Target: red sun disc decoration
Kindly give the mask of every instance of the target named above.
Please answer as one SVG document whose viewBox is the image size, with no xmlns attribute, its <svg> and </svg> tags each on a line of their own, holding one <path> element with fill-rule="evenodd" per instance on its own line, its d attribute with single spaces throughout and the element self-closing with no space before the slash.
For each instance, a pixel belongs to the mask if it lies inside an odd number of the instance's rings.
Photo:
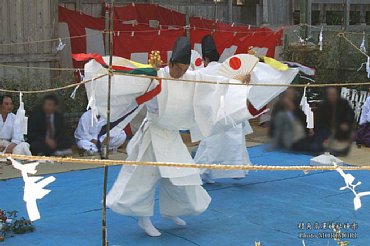
<svg viewBox="0 0 370 246">
<path fill-rule="evenodd" d="M 197 58 L 195 62 L 195 65 L 198 67 L 202 65 L 202 59 L 201 58 Z"/>
<path fill-rule="evenodd" d="M 229 65 L 232 69 L 236 70 L 240 69 L 241 65 L 241 61 L 238 57 L 234 57 L 229 60 Z"/>
</svg>

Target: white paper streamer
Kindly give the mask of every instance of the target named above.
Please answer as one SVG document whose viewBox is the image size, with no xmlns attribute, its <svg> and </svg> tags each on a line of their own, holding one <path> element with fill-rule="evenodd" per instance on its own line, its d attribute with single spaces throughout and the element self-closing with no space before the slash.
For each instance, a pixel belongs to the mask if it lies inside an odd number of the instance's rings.
<svg viewBox="0 0 370 246">
<path fill-rule="evenodd" d="M 340 188 L 340 190 L 343 190 L 348 189 L 352 191 L 355 196 L 354 199 L 354 209 L 357 210 L 362 207 L 361 201 L 361 197 L 370 195 L 370 191 L 357 193 L 355 190 L 357 186 L 361 185 L 362 184 L 360 181 L 355 184 L 353 184 L 353 183 L 355 179 L 351 174 L 346 174 L 334 161 L 333 164 L 336 168 L 336 170 L 344 179 L 346 186 Z"/>
<path fill-rule="evenodd" d="M 23 134 L 26 135 L 27 133 L 28 121 L 28 117 L 25 116 L 25 112 L 23 98 L 23 94 L 24 93 L 20 92 L 19 96 L 20 104 L 19 102 L 19 107 L 16 114 L 16 125 L 17 123 L 20 127 Z"/>
<path fill-rule="evenodd" d="M 367 73 L 367 77 L 370 78 L 370 57 L 367 57 L 367 60 L 364 64 L 363 62 L 358 70 L 357 68 L 357 72 L 361 70 L 365 64 L 366 71 Z"/>
<path fill-rule="evenodd" d="M 323 26 L 322 26 L 320 31 L 319 38 L 319 43 L 318 43 L 320 47 L 320 51 L 324 50 L 323 49 Z"/>
<path fill-rule="evenodd" d="M 91 126 L 95 125 L 94 124 L 94 122 L 98 122 L 98 117 L 97 119 L 98 114 L 98 110 L 96 104 L 96 96 L 95 98 L 96 92 L 96 88 L 95 79 L 94 77 L 91 81 L 92 89 L 91 94 L 89 99 L 88 104 L 86 109 L 88 110 L 91 109 Z"/>
<path fill-rule="evenodd" d="M 362 42 L 360 46 L 360 50 L 364 53 L 367 53 L 366 47 L 365 42 L 366 44 L 366 35 L 364 31 L 363 33 L 363 37 Z"/>
<path fill-rule="evenodd" d="M 71 92 L 70 98 L 75 99 L 78 88 L 79 90 L 80 85 L 79 85 L 77 86 L 76 86 L 72 93 Z M 79 68 L 78 70 L 80 78 L 80 81 L 84 81 L 84 77 L 81 72 Z"/>
<path fill-rule="evenodd" d="M 59 38 L 59 43 L 57 47 L 56 48 L 57 51 L 62 51 L 64 48 L 66 44 L 63 44 L 61 38 Z"/>
<path fill-rule="evenodd" d="M 300 104 L 302 110 L 305 114 L 306 116 L 306 120 L 307 128 L 309 129 L 313 129 L 314 127 L 314 115 L 310 106 L 307 99 L 306 95 L 306 91 L 307 87 L 306 88 L 305 86 L 304 91 Z M 309 84 L 310 83 L 306 84 L 309 85 Z"/>
<path fill-rule="evenodd" d="M 44 178 L 41 176 L 37 176 L 29 177 L 28 174 L 36 174 L 36 167 L 40 162 L 36 162 L 27 164 L 22 164 L 18 162 L 11 158 L 7 158 L 12 162 L 13 167 L 21 171 L 23 179 L 25 183 L 24 190 L 24 194 L 23 198 L 26 203 L 26 206 L 30 221 L 34 221 L 40 219 L 40 214 L 37 205 L 36 200 L 41 199 L 52 190 L 44 189 L 45 186 L 55 181 L 55 177 L 51 176 Z"/>
</svg>

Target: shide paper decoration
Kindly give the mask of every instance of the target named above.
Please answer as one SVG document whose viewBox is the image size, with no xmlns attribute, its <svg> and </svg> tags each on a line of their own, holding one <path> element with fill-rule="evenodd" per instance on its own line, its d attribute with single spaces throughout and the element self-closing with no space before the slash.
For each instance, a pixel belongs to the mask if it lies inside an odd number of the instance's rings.
<svg viewBox="0 0 370 246">
<path fill-rule="evenodd" d="M 362 184 L 361 181 L 359 181 L 355 184 L 353 184 L 355 177 L 353 177 L 353 175 L 344 173 L 344 171 L 339 167 L 335 161 L 333 161 L 333 165 L 336 167 L 336 171 L 343 177 L 346 185 L 340 188 L 340 190 L 344 190 L 348 189 L 352 191 L 355 196 L 354 199 L 354 209 L 357 210 L 362 207 L 361 201 L 361 197 L 370 195 L 370 191 L 357 193 L 355 189 L 356 189 L 356 187 Z"/>
<path fill-rule="evenodd" d="M 94 77 L 91 81 L 92 92 L 91 93 L 90 97 L 88 101 L 88 106 L 87 104 L 86 110 L 92 109 L 91 110 L 91 126 L 95 125 L 94 124 L 94 122 L 98 122 L 98 109 L 96 105 L 96 83 Z"/>
<path fill-rule="evenodd" d="M 57 51 L 62 51 L 64 48 L 66 44 L 63 44 L 62 40 L 60 39 L 62 38 L 59 38 L 59 42 L 57 47 L 56 48 Z"/>
<path fill-rule="evenodd" d="M 318 42 L 320 49 L 321 52 L 323 49 L 323 26 L 322 26 L 320 31 L 319 38 L 319 44 Z"/>
<path fill-rule="evenodd" d="M 21 91 L 19 97 L 20 102 L 19 107 L 16 114 L 16 125 L 17 123 L 20 127 L 23 134 L 26 135 L 27 133 L 28 127 L 27 129 L 28 123 L 28 117 L 26 117 L 25 112 L 23 99 L 23 95 Z"/>
<path fill-rule="evenodd" d="M 364 31 L 363 36 L 362 42 L 360 46 L 360 50 L 364 53 L 367 53 L 366 46 L 366 35 Z"/>
<path fill-rule="evenodd" d="M 313 129 L 314 127 L 314 115 L 310 106 L 307 99 L 306 95 L 306 91 L 307 87 L 306 88 L 305 86 L 304 91 L 300 104 L 302 110 L 306 116 L 306 124 L 308 129 Z"/>
<path fill-rule="evenodd" d="M 45 186 L 55 181 L 55 177 L 51 176 L 45 178 L 41 176 L 34 176 L 30 177 L 29 174 L 36 174 L 36 167 L 40 162 L 36 162 L 27 164 L 22 164 L 18 162 L 11 158 L 7 158 L 12 162 L 13 167 L 21 171 L 23 179 L 25 183 L 24 190 L 24 194 L 23 198 L 26 203 L 26 206 L 30 221 L 34 221 L 40 219 L 40 214 L 37 205 L 36 200 L 41 199 L 52 190 L 44 189 Z"/>
<path fill-rule="evenodd" d="M 78 89 L 79 89 L 80 85 L 81 84 L 77 85 L 73 91 L 70 96 L 70 98 L 75 99 L 76 94 Z M 78 69 L 78 72 L 80 77 L 80 81 L 84 81 L 84 75 L 82 74 L 80 69 Z"/>
</svg>

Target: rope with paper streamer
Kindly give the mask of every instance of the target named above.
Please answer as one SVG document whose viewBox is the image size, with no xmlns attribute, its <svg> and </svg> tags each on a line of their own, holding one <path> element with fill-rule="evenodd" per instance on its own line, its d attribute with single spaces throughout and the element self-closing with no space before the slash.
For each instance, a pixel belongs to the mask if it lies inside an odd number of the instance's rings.
<svg viewBox="0 0 370 246">
<path fill-rule="evenodd" d="M 10 154 L 1 154 L 0 158 L 11 158 L 20 160 L 31 161 L 48 162 L 69 163 L 84 164 L 88 165 L 105 166 L 130 165 L 143 166 L 160 166 L 180 168 L 204 168 L 208 169 L 229 170 L 243 170 L 266 171 L 333 171 L 337 169 L 333 166 L 282 166 L 260 165 L 240 165 L 218 164 L 205 164 L 185 163 L 163 162 L 152 162 L 132 161 L 101 159 L 86 159 L 67 157 L 57 157 L 35 156 L 18 155 Z M 363 166 L 341 166 L 342 170 L 355 171 L 370 170 L 370 165 Z"/>
</svg>

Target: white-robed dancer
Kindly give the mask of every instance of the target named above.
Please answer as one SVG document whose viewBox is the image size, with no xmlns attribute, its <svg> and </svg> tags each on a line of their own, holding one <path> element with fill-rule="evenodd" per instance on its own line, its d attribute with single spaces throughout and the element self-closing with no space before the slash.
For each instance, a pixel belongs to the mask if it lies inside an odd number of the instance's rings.
<svg viewBox="0 0 370 246">
<path fill-rule="evenodd" d="M 163 79 L 161 92 L 147 103 L 148 114 L 141 127 L 128 145 L 128 160 L 141 162 L 145 161 L 194 163 L 179 134 L 179 130 L 190 129 L 194 141 L 213 134 L 246 120 L 250 115 L 245 106 L 248 93 L 254 87 L 244 86 L 210 85 L 206 88 L 193 83 L 167 80 Z M 185 222 L 177 217 L 199 214 L 206 210 L 211 200 L 208 194 L 201 186 L 201 181 L 198 169 L 189 168 L 159 167 L 138 166 L 123 166 L 117 179 L 107 197 L 107 204 L 111 209 L 120 214 L 139 217 L 139 225 L 149 236 L 159 236 L 160 232 L 152 225 L 150 218 L 153 214 L 155 189 L 160 181 L 160 211 L 162 215 L 171 219 L 177 224 L 185 226 Z M 111 102 L 111 120 L 124 119 L 121 124 L 127 124 L 142 107 L 136 107 L 139 101 L 138 97 L 148 90 L 149 80 L 144 78 L 136 78 L 119 75 L 113 75 Z M 179 78 L 185 80 L 210 80 L 214 81 L 240 83 L 240 81 L 190 71 L 186 72 L 189 66 L 191 53 L 189 40 L 183 36 L 177 40 L 172 55 L 169 66 L 158 71 L 158 76 L 165 78 Z M 90 99 L 95 93 L 96 106 L 101 116 L 106 114 L 107 77 L 86 85 L 87 93 Z M 86 78 L 94 78 L 106 70 L 94 60 L 85 65 Z M 125 59 L 114 57 L 113 62 L 115 66 L 124 65 L 128 66 L 130 62 Z M 158 83 L 154 89 L 150 86 L 148 94 L 158 88 Z M 232 97 L 226 96 L 230 90 Z M 136 104 L 132 103 L 136 97 Z"/>
<path fill-rule="evenodd" d="M 89 154 L 93 154 L 99 152 L 97 145 L 98 143 L 98 136 L 102 127 L 106 124 L 106 120 L 101 117 L 97 119 L 93 119 L 91 110 L 88 110 L 82 115 L 80 119 L 77 127 L 74 134 L 78 148 L 79 148 L 85 151 Z M 126 135 L 123 129 L 117 127 L 110 131 L 110 139 L 109 146 L 110 150 L 115 150 L 119 148 L 119 147 L 123 145 L 126 139 Z M 99 138 L 102 143 L 106 140 L 106 133 Z"/>
<path fill-rule="evenodd" d="M 217 134 L 208 137 L 202 140 L 198 147 L 196 154 L 194 158 L 195 162 L 205 164 L 214 163 L 219 164 L 242 165 L 250 165 L 250 159 L 246 148 L 245 135 L 253 132 L 253 131 L 248 121 L 245 121 Z M 213 75 L 217 74 L 221 64 L 218 62 L 219 56 L 213 37 L 210 35 L 206 35 L 202 40 L 202 55 L 205 68 L 202 68 L 202 73 Z M 204 182 L 209 183 L 214 183 L 214 179 L 223 178 L 242 178 L 246 176 L 247 171 L 241 170 L 215 170 L 204 170 L 202 176 Z M 208 85 L 199 85 L 205 87 Z"/>
<path fill-rule="evenodd" d="M 17 121 L 17 116 L 11 112 L 13 110 L 13 106 L 12 97 L 4 95 L 0 97 L 0 101 L 1 105 L 0 106 L 1 115 L 0 126 L 0 152 L 7 153 L 11 153 L 21 155 L 31 155 L 30 147 L 28 143 L 24 141 L 24 138 L 21 125 L 19 121 Z"/>
</svg>

